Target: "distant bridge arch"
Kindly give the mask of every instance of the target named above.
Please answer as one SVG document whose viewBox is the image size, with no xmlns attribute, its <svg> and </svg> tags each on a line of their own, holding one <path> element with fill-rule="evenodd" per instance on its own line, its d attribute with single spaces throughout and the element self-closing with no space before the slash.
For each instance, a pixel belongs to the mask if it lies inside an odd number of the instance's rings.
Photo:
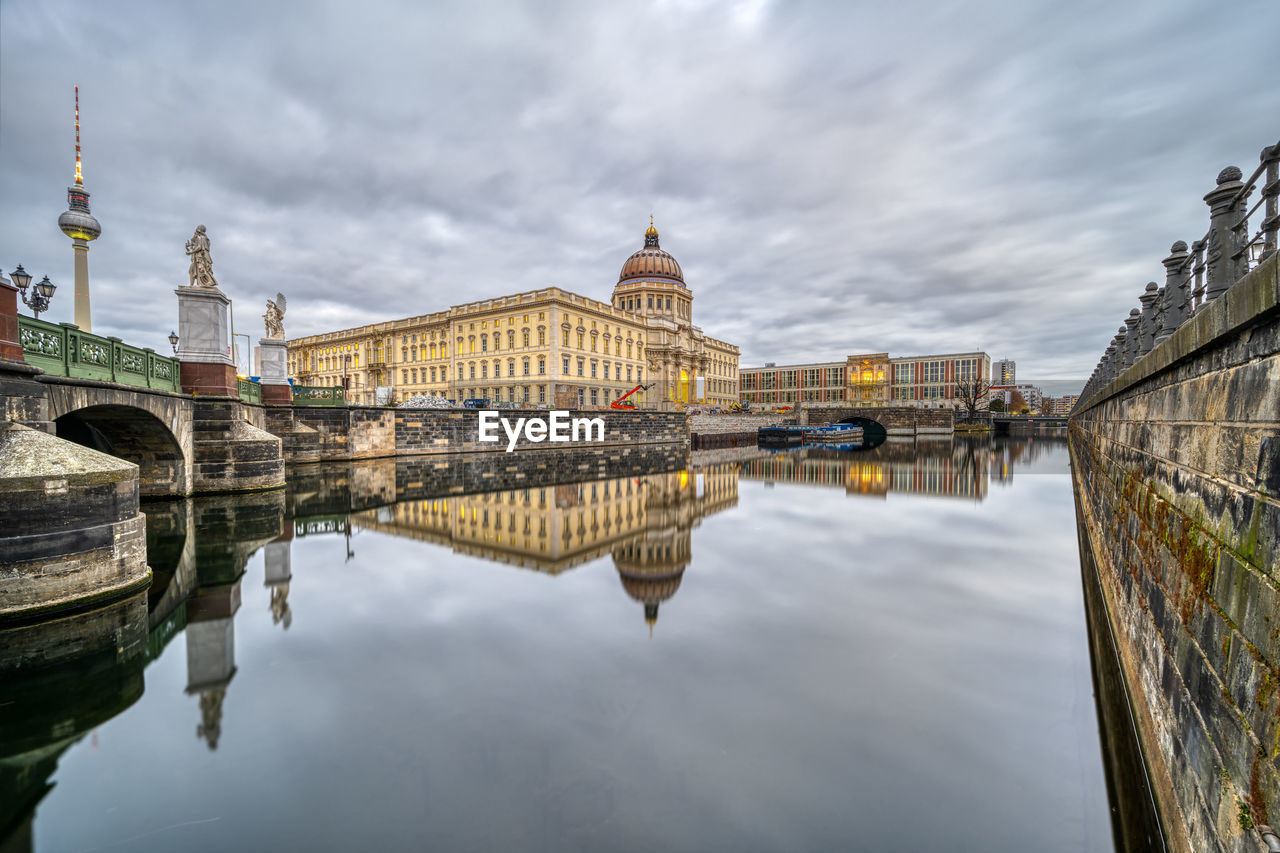
<svg viewBox="0 0 1280 853">
<path fill-rule="evenodd" d="M 887 439 L 887 427 L 879 421 L 869 417 L 859 416 L 850 416 L 842 419 L 838 423 L 861 426 L 863 433 L 863 445 L 868 448 L 880 445 Z"/>
</svg>

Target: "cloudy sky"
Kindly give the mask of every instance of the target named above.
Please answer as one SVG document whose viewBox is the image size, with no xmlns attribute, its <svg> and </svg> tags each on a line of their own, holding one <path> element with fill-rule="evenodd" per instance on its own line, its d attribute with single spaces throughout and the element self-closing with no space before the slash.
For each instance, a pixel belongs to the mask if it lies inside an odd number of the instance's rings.
<svg viewBox="0 0 1280 853">
<path fill-rule="evenodd" d="M 61 285 L 49 318 L 72 319 L 72 251 L 56 225 L 73 172 L 72 86 L 80 84 L 85 182 L 104 233 L 89 253 L 95 331 L 163 350 L 177 314 L 173 287 L 187 283 L 183 245 L 199 222 L 209 229 L 217 278 L 236 304 L 238 330 L 260 334 L 262 305 L 278 290 L 287 294 L 289 336 L 432 311 L 463 301 L 554 285 L 607 300 L 625 257 L 640 246 L 650 212 L 695 295 L 695 322 L 742 348 L 742 364 L 838 359 L 857 350 L 911 354 L 975 349 L 1018 360 L 1020 379 L 1085 377 L 1174 239 L 1195 240 L 1208 226 L 1203 196 L 1225 164 L 1252 171 L 1261 148 L 1280 137 L 1280 58 L 1272 43 L 1280 12 L 1275 0 L 1171 0 L 785 3 L 700 0 L 590 3 L 268 2 L 78 2 L 3 0 L 0 14 L 0 270 L 24 267 Z"/>
</svg>

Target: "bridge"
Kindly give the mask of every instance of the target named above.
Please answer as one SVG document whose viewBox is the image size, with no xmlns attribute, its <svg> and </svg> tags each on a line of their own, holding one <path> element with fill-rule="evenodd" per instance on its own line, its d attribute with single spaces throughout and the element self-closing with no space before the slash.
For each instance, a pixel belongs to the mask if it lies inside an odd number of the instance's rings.
<svg viewBox="0 0 1280 853">
<path fill-rule="evenodd" d="M 1280 144 L 1265 148 L 1251 176 L 1228 166 L 1203 198 L 1209 209 L 1209 230 L 1196 240 L 1175 242 L 1161 263 L 1164 285 L 1148 282 L 1111 341 L 1068 420 L 1082 561 L 1091 619 L 1114 638 L 1123 684 L 1159 814 L 1173 849 L 1205 851 L 1280 850 L 1280 839 L 1267 824 L 1280 818 L 1280 575 L 1280 257 L 1276 250 L 1280 221 Z"/>
<path fill-rule="evenodd" d="M 1064 416 L 1018 415 L 1004 415 L 992 413 L 991 418 L 992 431 L 997 435 L 1040 433 L 1053 433 L 1065 430 L 1068 424 L 1068 418 Z"/>
</svg>

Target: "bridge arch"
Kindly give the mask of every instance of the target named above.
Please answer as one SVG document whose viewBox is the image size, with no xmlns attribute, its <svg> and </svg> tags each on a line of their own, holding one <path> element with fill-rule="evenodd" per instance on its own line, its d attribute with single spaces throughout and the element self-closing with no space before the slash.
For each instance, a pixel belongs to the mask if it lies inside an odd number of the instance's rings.
<svg viewBox="0 0 1280 853">
<path fill-rule="evenodd" d="M 863 447 L 869 449 L 884 443 L 888 435 L 886 426 L 874 419 L 860 416 L 851 416 L 841 419 L 839 423 L 861 426 L 863 433 Z"/>
<path fill-rule="evenodd" d="M 135 463 L 139 466 L 139 494 L 143 497 L 184 495 L 192 492 L 192 417 L 190 401 L 177 395 L 116 388 L 54 383 L 47 383 L 49 414 L 59 437 Z"/>
</svg>

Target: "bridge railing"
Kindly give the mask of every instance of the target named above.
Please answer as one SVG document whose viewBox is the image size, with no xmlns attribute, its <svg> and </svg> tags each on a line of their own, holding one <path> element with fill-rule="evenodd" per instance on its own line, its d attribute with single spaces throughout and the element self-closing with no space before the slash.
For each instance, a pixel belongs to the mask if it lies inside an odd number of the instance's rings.
<svg viewBox="0 0 1280 853">
<path fill-rule="evenodd" d="M 19 338 L 25 362 L 52 375 L 103 381 L 139 387 L 176 392 L 180 391 L 180 367 L 177 359 L 160 355 L 151 349 L 131 346 L 114 337 L 102 337 L 84 332 L 72 323 L 57 324 L 24 316 L 18 316 Z"/>
<path fill-rule="evenodd" d="M 292 401 L 295 406 L 338 406 L 345 405 L 342 386 L 295 386 L 292 392 Z"/>
<path fill-rule="evenodd" d="M 1150 281 L 1139 298 L 1141 308 L 1131 309 L 1087 382 L 1073 413 L 1085 410 L 1101 396 L 1104 389 L 1261 263 L 1276 253 L 1280 221 L 1280 143 L 1262 149 L 1256 170 L 1245 180 L 1241 169 L 1230 165 L 1219 173 L 1215 188 L 1203 197 L 1210 210 L 1210 224 L 1205 236 L 1189 245 L 1183 241 L 1174 242 L 1169 255 L 1161 262 L 1165 269 L 1165 286 Z M 1249 219 L 1262 211 L 1257 232 L 1250 231 Z M 1250 197 L 1259 189 L 1257 200 L 1250 207 Z"/>
<path fill-rule="evenodd" d="M 262 400 L 261 386 L 258 384 L 246 379 L 237 377 L 237 388 L 239 397 L 243 402 L 261 404 Z"/>
</svg>

